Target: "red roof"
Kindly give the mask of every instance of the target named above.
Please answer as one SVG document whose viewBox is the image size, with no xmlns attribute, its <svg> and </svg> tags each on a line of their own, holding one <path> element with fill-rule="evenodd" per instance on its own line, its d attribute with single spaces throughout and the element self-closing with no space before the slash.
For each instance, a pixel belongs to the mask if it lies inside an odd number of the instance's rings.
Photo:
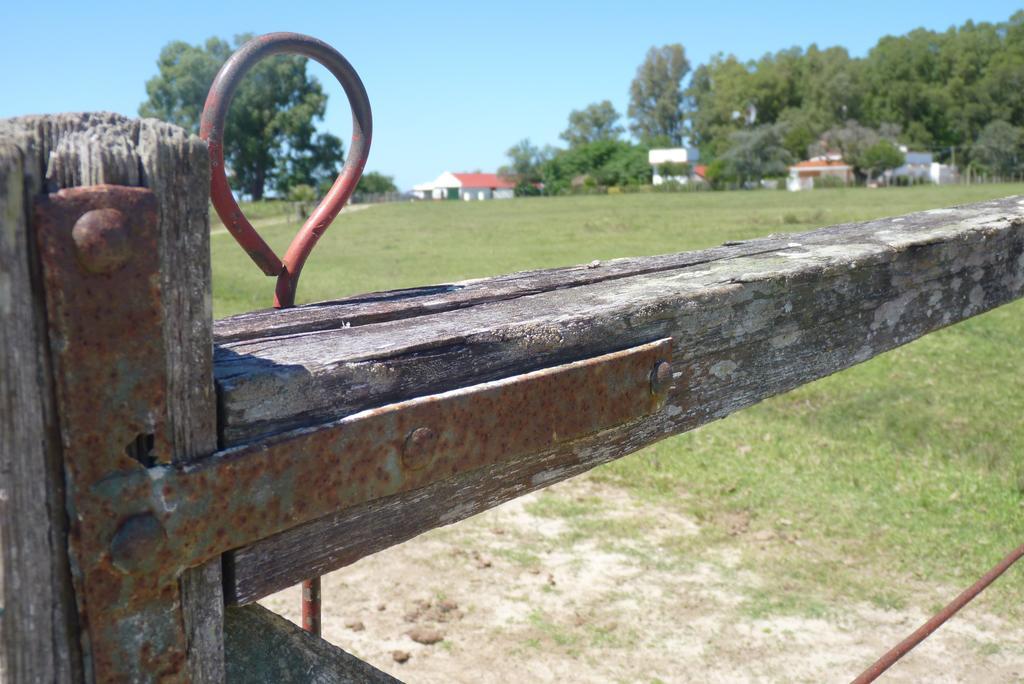
<svg viewBox="0 0 1024 684">
<path fill-rule="evenodd" d="M 849 165 L 840 160 L 815 159 L 813 160 L 809 160 L 801 161 L 795 164 L 795 168 L 833 168 L 838 167 L 849 168 Z"/>
<path fill-rule="evenodd" d="M 696 175 L 702 179 L 706 179 L 706 173 L 707 169 L 706 165 L 700 164 L 696 164 L 693 168 Z"/>
<path fill-rule="evenodd" d="M 502 178 L 496 174 L 476 173 L 452 173 L 460 182 L 463 188 L 481 188 L 504 189 L 511 189 L 515 188 L 515 183 L 509 180 Z"/>
</svg>

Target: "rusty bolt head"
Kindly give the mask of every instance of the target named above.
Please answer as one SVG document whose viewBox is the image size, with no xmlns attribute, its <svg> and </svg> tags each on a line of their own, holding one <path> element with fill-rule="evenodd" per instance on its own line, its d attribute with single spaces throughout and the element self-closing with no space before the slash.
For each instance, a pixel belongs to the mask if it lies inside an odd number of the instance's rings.
<svg viewBox="0 0 1024 684">
<path fill-rule="evenodd" d="M 72 229 L 72 237 L 76 247 L 79 261 L 88 272 L 99 274 L 106 274 L 117 270 L 129 260 L 132 251 L 128 233 L 128 221 L 126 216 L 117 209 L 108 208 L 88 211 L 79 218 Z"/>
<path fill-rule="evenodd" d="M 651 390 L 654 395 L 661 395 L 666 394 L 672 383 L 672 376 L 673 376 L 671 363 L 667 361 L 658 361 L 654 366 L 651 372 Z"/>
<path fill-rule="evenodd" d="M 139 572 L 150 566 L 155 567 L 159 564 L 156 557 L 166 543 L 166 533 L 160 521 L 152 514 L 146 513 L 133 516 L 124 521 L 113 536 L 110 547 L 111 559 L 115 567 L 125 573 Z"/>
<path fill-rule="evenodd" d="M 418 469 L 424 467 L 432 460 L 437 444 L 437 435 L 432 429 L 425 427 L 419 427 L 409 433 L 405 442 L 402 455 L 403 464 L 409 469 Z"/>
</svg>

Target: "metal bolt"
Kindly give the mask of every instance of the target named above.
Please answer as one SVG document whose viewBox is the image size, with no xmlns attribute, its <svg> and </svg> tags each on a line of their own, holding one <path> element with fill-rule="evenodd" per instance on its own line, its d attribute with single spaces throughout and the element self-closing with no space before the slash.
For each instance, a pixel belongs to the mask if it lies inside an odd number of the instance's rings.
<svg viewBox="0 0 1024 684">
<path fill-rule="evenodd" d="M 102 274 L 110 273 L 122 267 L 131 257 L 132 249 L 128 233 L 128 221 L 126 216 L 117 209 L 106 208 L 88 211 L 77 220 L 72 230 L 72 237 L 77 249 L 79 261 L 84 268 L 91 273 Z"/>
<path fill-rule="evenodd" d="M 437 435 L 432 429 L 425 427 L 419 427 L 409 433 L 405 441 L 402 456 L 403 464 L 409 469 L 419 469 L 428 464 L 432 458 L 437 444 Z"/>
<path fill-rule="evenodd" d="M 149 564 L 156 565 L 156 556 L 163 549 L 166 539 L 166 534 L 161 522 L 152 514 L 146 513 L 133 516 L 123 522 L 113 536 L 110 547 L 111 558 L 114 566 L 125 573 L 131 573 L 146 569 Z"/>
<path fill-rule="evenodd" d="M 672 376 L 673 376 L 671 363 L 667 361 L 658 361 L 654 366 L 651 372 L 651 392 L 656 395 L 661 395 L 666 393 L 669 389 L 672 383 Z"/>
</svg>

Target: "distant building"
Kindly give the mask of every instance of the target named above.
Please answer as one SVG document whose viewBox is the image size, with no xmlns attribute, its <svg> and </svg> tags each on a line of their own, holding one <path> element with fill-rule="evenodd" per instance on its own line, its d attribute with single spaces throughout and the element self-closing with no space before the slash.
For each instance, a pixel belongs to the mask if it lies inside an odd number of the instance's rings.
<svg viewBox="0 0 1024 684">
<path fill-rule="evenodd" d="M 515 183 L 495 174 L 479 173 L 459 173 L 443 172 L 435 181 L 414 185 L 413 196 L 419 199 L 452 200 L 465 200 L 463 201 L 513 198 Z"/>
<path fill-rule="evenodd" d="M 929 152 L 919 152 L 909 151 L 906 146 L 900 146 L 899 149 L 904 155 L 905 159 L 904 164 L 890 171 L 886 175 L 888 180 L 895 178 L 905 178 L 912 182 L 922 182 L 929 179 L 930 168 L 933 163 L 933 155 Z"/>
<path fill-rule="evenodd" d="M 958 183 L 960 178 L 958 169 L 954 166 L 934 162 L 930 165 L 929 174 L 929 178 L 933 184 L 947 184 Z"/>
<path fill-rule="evenodd" d="M 653 172 L 652 181 L 653 185 L 660 185 L 666 182 L 673 182 L 684 184 L 695 180 L 692 168 L 688 174 L 670 173 L 672 165 L 691 164 L 699 160 L 699 153 L 698 149 L 678 148 L 649 149 L 649 163 L 652 167 Z"/>
<path fill-rule="evenodd" d="M 930 182 L 937 184 L 956 183 L 959 179 L 956 167 L 935 162 L 932 153 L 911 151 L 905 146 L 900 146 L 900 150 L 905 154 L 905 163 L 897 168 L 886 172 L 886 180 L 891 183 L 896 179 L 905 179 L 909 182 L 916 183 Z"/>
<path fill-rule="evenodd" d="M 852 166 L 843 161 L 841 155 L 831 153 L 826 155 L 814 157 L 789 167 L 789 176 L 787 180 L 787 190 L 792 191 L 810 190 L 814 188 L 816 179 L 829 178 L 835 178 L 846 184 L 853 183 L 854 175 Z"/>
</svg>

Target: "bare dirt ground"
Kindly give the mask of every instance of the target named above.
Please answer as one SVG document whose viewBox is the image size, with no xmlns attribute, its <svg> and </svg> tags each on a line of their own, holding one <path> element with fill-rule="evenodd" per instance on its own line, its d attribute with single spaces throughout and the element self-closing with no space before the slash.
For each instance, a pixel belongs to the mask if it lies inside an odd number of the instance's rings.
<svg viewBox="0 0 1024 684">
<path fill-rule="evenodd" d="M 323 637 L 406 682 L 461 682 L 477 684 L 519 682 L 846 682 L 928 617 L 924 609 L 884 610 L 868 603 L 834 605 L 820 615 L 776 614 L 755 609 L 758 596 L 781 589 L 758 572 L 786 541 L 746 531 L 741 520 L 726 544 L 699 544 L 702 526 L 674 511 L 632 499 L 626 492 L 584 476 L 527 496 L 462 523 L 432 532 L 324 577 Z M 970 606 L 883 677 L 886 682 L 1024 682 L 1024 627 L 989 613 L 983 602 Z M 295 621 L 299 619 L 299 590 L 293 588 L 264 599 L 263 604 Z M 912 587 L 929 607 L 953 597 L 960 587 Z M 573 503 L 596 498 L 605 504 L 576 518 Z M 686 560 L 669 548 L 695 549 Z"/>
</svg>

